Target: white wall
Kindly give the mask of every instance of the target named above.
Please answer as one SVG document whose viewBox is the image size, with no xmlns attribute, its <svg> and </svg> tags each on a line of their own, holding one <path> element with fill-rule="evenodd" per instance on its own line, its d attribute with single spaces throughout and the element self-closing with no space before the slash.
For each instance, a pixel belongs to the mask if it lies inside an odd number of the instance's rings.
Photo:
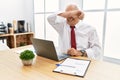
<svg viewBox="0 0 120 80">
<path fill-rule="evenodd" d="M 3 21 L 6 25 L 8 22 L 11 23 L 14 21 L 12 20 L 25 20 L 31 23 L 32 27 L 33 25 L 33 0 L 0 0 L 0 22 Z"/>
<path fill-rule="evenodd" d="M 24 8 L 25 12 L 25 14 L 26 20 L 29 22 L 27 23 L 31 23 L 30 24 L 32 31 L 34 31 L 34 4 L 33 6 L 34 0 L 23 0 L 25 3 L 25 10 Z"/>
</svg>

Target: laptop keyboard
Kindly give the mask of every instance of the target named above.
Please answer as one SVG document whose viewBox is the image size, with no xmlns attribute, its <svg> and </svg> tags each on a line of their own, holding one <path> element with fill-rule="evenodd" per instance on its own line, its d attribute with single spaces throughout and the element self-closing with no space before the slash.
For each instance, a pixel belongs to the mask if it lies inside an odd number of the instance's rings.
<svg viewBox="0 0 120 80">
<path fill-rule="evenodd" d="M 63 55 L 58 55 L 58 59 L 64 59 L 70 56 L 66 54 L 61 54 Z"/>
</svg>

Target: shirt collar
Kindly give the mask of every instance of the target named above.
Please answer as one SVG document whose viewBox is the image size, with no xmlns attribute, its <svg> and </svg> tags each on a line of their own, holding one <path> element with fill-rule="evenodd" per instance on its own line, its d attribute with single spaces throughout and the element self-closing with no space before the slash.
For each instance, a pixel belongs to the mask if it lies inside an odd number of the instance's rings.
<svg viewBox="0 0 120 80">
<path fill-rule="evenodd" d="M 80 20 L 75 26 L 76 28 L 80 28 L 78 27 L 82 26 L 82 21 Z"/>
<path fill-rule="evenodd" d="M 79 21 L 75 26 L 75 28 L 79 28 L 80 27 L 84 24 L 83 23 L 80 19 Z M 71 26 L 69 24 L 66 25 Z"/>
</svg>

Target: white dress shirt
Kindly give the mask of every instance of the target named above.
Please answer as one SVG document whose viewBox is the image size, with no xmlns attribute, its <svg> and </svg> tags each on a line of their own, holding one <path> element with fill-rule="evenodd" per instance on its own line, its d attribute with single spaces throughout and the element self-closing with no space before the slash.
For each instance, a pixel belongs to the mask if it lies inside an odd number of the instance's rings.
<svg viewBox="0 0 120 80">
<path fill-rule="evenodd" d="M 98 38 L 95 28 L 94 28 L 91 26 L 86 24 L 81 21 L 79 21 L 75 26 L 76 43 L 77 50 L 82 50 L 84 49 L 86 51 L 88 58 L 97 59 L 101 59 L 101 48 Z M 67 50 L 71 48 L 70 39 L 71 34 L 70 33 L 71 31 L 70 26 L 71 25 L 67 24 L 66 19 L 62 17 L 57 15 L 58 14 L 53 14 L 49 16 L 48 17 L 48 21 L 57 32 L 58 32 L 59 36 L 59 46 L 61 51 L 63 52 L 67 52 Z"/>
</svg>

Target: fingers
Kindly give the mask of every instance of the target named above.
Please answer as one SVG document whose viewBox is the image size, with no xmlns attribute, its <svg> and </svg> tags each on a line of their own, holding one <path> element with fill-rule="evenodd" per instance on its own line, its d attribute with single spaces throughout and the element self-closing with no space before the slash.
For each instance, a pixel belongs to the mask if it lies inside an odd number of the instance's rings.
<svg viewBox="0 0 120 80">
<path fill-rule="evenodd" d="M 81 11 L 80 10 L 76 10 L 75 12 L 75 16 L 76 14 L 77 16 L 80 20 L 83 20 L 85 14 Z"/>
<path fill-rule="evenodd" d="M 79 19 L 82 20 L 84 19 L 84 15 L 85 15 L 82 11 L 80 15 L 79 14 Z"/>
<path fill-rule="evenodd" d="M 72 48 L 68 49 L 67 53 L 70 55 L 71 53 L 71 49 Z"/>
<path fill-rule="evenodd" d="M 76 50 L 74 48 L 70 48 L 67 52 L 68 54 L 72 56 L 76 56 Z"/>
</svg>

